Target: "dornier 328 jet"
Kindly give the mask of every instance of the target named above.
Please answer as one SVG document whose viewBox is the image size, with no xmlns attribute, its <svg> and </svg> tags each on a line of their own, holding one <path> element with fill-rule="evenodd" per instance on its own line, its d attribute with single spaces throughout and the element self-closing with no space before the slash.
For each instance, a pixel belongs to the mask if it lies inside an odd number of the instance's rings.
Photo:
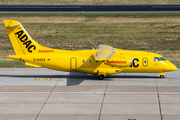
<svg viewBox="0 0 180 120">
<path fill-rule="evenodd" d="M 88 50 L 81 50 L 71 51 L 67 50 L 53 49 L 42 46 L 32 39 L 25 29 L 23 27 L 20 22 L 13 20 L 3 20 L 16 55 L 10 55 L 6 57 L 24 62 L 25 62 L 25 65 L 36 67 L 43 67 L 47 68 L 61 71 L 74 72 L 80 72 L 97 75 L 100 80 L 101 80 L 106 76 L 115 74 L 120 73 L 158 73 L 159 77 L 164 79 L 164 72 L 175 71 L 177 67 L 167 60 L 162 56 L 158 54 L 154 53 L 139 51 L 124 50 L 120 49 L 114 48 L 108 45 L 99 45 L 98 49 Z"/>
</svg>

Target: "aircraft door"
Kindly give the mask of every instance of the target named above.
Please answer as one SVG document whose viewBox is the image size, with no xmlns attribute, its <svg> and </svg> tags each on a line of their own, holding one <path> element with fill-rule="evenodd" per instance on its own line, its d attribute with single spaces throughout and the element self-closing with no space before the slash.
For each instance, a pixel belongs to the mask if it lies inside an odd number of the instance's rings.
<svg viewBox="0 0 180 120">
<path fill-rule="evenodd" d="M 143 58 L 143 59 L 142 63 L 144 67 L 148 66 L 148 58 Z"/>
<path fill-rule="evenodd" d="M 76 70 L 77 68 L 77 59 L 74 57 L 70 59 L 70 69 L 72 70 Z"/>
</svg>

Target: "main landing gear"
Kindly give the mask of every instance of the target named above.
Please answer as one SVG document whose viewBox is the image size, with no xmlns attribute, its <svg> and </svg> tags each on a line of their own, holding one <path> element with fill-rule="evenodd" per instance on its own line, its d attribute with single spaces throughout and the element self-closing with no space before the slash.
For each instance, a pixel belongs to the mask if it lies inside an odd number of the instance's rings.
<svg viewBox="0 0 180 120">
<path fill-rule="evenodd" d="M 104 75 L 100 75 L 99 77 L 98 75 L 99 80 L 103 80 L 104 79 Z"/>
</svg>

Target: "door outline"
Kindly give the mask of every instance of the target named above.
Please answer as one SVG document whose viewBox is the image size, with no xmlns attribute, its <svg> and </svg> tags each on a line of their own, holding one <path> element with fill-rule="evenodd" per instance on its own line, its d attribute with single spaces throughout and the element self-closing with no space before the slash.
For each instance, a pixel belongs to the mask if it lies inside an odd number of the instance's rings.
<svg viewBox="0 0 180 120">
<path fill-rule="evenodd" d="M 145 67 L 149 66 L 148 65 L 148 58 L 143 58 L 142 65 Z M 146 59 L 147 64 L 145 66 L 144 62 Z"/>
<path fill-rule="evenodd" d="M 74 57 L 73 56 L 70 60 L 70 69 L 72 70 L 76 70 L 77 68 L 77 59 Z M 74 66 L 73 67 L 73 65 L 74 65 Z"/>
</svg>

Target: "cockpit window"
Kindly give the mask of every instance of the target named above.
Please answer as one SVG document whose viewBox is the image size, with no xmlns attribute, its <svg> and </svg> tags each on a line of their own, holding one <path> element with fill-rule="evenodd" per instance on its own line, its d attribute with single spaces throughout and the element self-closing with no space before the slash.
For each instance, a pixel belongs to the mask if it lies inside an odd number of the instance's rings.
<svg viewBox="0 0 180 120">
<path fill-rule="evenodd" d="M 164 61 L 167 60 L 163 57 L 154 57 L 154 61 Z"/>
<path fill-rule="evenodd" d="M 160 61 L 159 57 L 154 57 L 154 61 Z"/>
<path fill-rule="evenodd" d="M 164 57 L 160 57 L 161 62 L 162 61 L 165 61 L 166 59 Z"/>
</svg>

